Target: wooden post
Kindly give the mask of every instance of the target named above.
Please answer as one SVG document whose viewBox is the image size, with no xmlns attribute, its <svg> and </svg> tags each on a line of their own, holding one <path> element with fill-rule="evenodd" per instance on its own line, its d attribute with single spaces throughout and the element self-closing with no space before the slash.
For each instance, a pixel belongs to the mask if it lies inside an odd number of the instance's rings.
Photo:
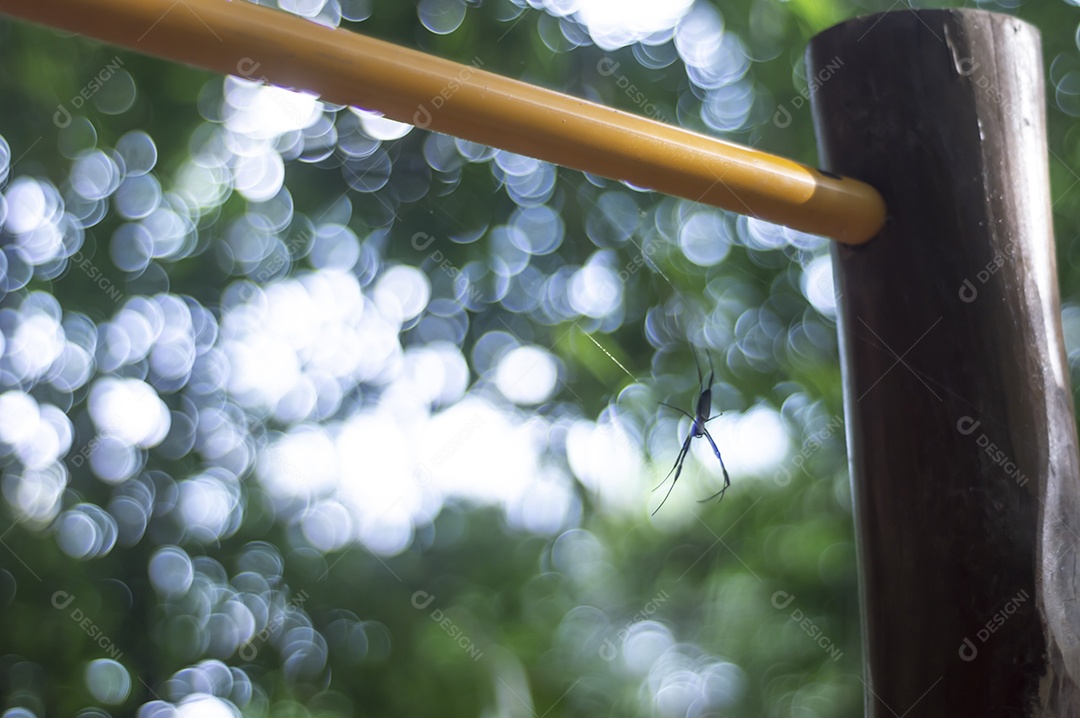
<svg viewBox="0 0 1080 718">
<path fill-rule="evenodd" d="M 878 237 L 859 247 L 833 246 L 839 304 L 839 333 L 860 568 L 868 717 L 1080 715 L 1080 605 L 1075 594 L 1080 559 L 1080 483 L 1074 410 L 1063 343 L 1052 230 L 1039 33 L 1032 26 L 1008 16 L 967 9 L 900 11 L 851 20 L 814 37 L 806 55 L 820 152 L 825 168 L 866 181 L 881 191 L 890 213 Z"/>
</svg>

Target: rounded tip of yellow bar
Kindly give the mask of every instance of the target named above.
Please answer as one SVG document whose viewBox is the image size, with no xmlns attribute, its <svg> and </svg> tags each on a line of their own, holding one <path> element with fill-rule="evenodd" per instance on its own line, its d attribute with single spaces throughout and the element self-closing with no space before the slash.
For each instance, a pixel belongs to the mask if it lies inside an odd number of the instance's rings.
<svg viewBox="0 0 1080 718">
<path fill-rule="evenodd" d="M 821 169 L 814 169 L 813 173 L 816 185 L 812 201 L 822 214 L 822 218 L 828 225 L 823 234 L 843 245 L 862 245 L 875 238 L 884 226 L 887 216 L 887 207 L 881 194 L 871 185 Z"/>
<path fill-rule="evenodd" d="M 417 113 L 438 98 L 441 102 L 423 127 L 573 168 L 747 214 L 853 245 L 869 242 L 885 223 L 885 205 L 879 193 L 864 183 L 810 168 L 795 162 L 487 72 L 346 31 L 335 31 L 289 14 L 250 3 L 215 0 L 185 0 L 183 12 L 173 12 L 175 0 L 0 0 L 0 11 L 181 62 L 231 74 L 256 56 L 264 79 L 288 87 L 301 87 L 333 102 L 376 109 L 401 122 L 416 122 Z M 208 32 L 217 40 L 207 43 Z"/>
</svg>

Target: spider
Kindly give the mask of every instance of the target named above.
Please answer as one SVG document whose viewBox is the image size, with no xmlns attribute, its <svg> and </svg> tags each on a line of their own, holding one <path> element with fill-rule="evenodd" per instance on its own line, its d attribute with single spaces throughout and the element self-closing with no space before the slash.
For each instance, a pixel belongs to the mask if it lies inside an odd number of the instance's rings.
<svg viewBox="0 0 1080 718">
<path fill-rule="evenodd" d="M 719 449 L 704 424 L 720 415 L 710 416 L 712 396 L 712 384 L 715 374 L 710 355 L 706 352 L 710 368 L 709 381 L 705 382 L 695 351 L 694 358 L 701 388 L 694 415 L 672 405 L 660 401 L 661 405 L 679 412 L 692 420 L 691 430 L 683 443 L 675 463 L 665 479 L 652 490 L 658 490 L 674 472 L 674 478 L 662 502 L 652 513 L 653 516 L 666 502 L 681 473 L 692 439 L 704 436 L 709 442 L 723 470 L 724 482 L 723 488 L 715 494 L 699 501 L 703 503 L 719 497 L 721 501 L 725 492 L 730 485 L 730 480 Z"/>
</svg>

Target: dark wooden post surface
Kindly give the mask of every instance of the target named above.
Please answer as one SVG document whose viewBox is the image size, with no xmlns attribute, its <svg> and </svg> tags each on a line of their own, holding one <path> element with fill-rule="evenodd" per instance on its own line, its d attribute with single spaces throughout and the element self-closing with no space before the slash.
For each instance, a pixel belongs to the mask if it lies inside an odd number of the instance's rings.
<svg viewBox="0 0 1080 718">
<path fill-rule="evenodd" d="M 864 247 L 833 246 L 839 305 L 839 329 L 861 580 L 868 717 L 1080 715 L 1076 689 L 1080 663 L 1080 610 L 1075 589 L 1080 548 L 1080 491 L 1074 411 L 1062 336 L 1051 217 L 1040 40 L 1035 28 L 1008 16 L 973 10 L 904 10 L 849 21 L 815 37 L 806 53 L 820 152 L 825 169 L 867 181 L 884 195 L 890 218 L 881 234 Z"/>
</svg>

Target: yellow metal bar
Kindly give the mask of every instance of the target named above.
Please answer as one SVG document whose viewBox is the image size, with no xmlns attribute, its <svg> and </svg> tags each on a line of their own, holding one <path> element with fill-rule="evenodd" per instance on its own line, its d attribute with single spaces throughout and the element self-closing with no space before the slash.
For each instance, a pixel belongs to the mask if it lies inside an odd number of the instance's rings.
<svg viewBox="0 0 1080 718">
<path fill-rule="evenodd" d="M 0 12 L 157 56 L 222 73 L 263 78 L 279 86 L 312 91 L 327 101 L 380 111 L 389 118 L 729 210 L 854 244 L 872 239 L 884 222 L 885 204 L 876 190 L 860 181 L 828 176 L 802 164 L 572 97 L 337 28 L 330 28 L 241 0 L 0 0 Z"/>
</svg>

